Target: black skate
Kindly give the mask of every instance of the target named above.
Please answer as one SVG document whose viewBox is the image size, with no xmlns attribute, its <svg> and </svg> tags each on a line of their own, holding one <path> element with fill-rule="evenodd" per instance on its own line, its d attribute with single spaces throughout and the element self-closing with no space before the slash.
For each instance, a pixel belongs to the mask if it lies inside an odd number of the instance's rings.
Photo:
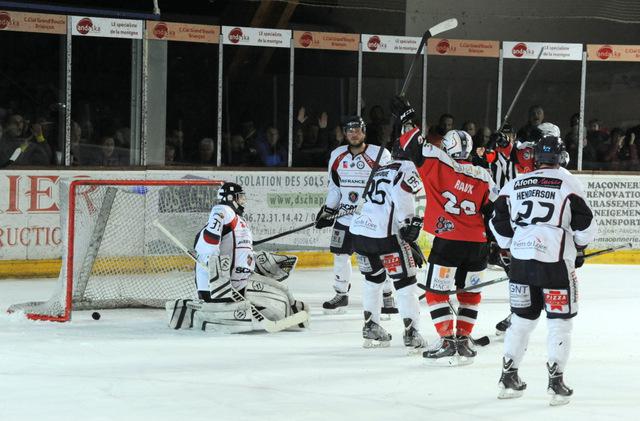
<svg viewBox="0 0 640 421">
<path fill-rule="evenodd" d="M 439 366 L 453 366 L 464 365 L 463 363 L 457 355 L 456 342 L 456 338 L 453 336 L 448 336 L 444 337 L 441 337 L 439 341 L 422 354 L 426 364 Z"/>
<path fill-rule="evenodd" d="M 502 336 L 511 325 L 511 318 L 512 314 L 508 314 L 510 315 L 498 323 L 496 325 L 496 336 Z"/>
<path fill-rule="evenodd" d="M 556 406 L 568 404 L 574 391 L 566 385 L 563 380 L 563 373 L 558 372 L 558 367 L 557 362 L 550 366 L 547 362 L 547 367 L 549 375 L 549 380 L 547 392 L 552 396 L 550 403 L 551 406 Z"/>
<path fill-rule="evenodd" d="M 413 324 L 413 320 L 409 318 L 404 318 L 403 321 L 405 328 L 403 338 L 405 346 L 409 349 L 409 353 L 412 354 L 417 353 L 420 349 L 425 347 L 426 342 L 425 341 Z"/>
<path fill-rule="evenodd" d="M 498 399 L 508 399 L 521 397 L 526 387 L 526 383 L 522 382 L 518 374 L 518 369 L 513 367 L 513 360 L 509 359 L 503 358 L 503 367 L 501 376 L 499 380 L 499 388 Z"/>
<path fill-rule="evenodd" d="M 394 314 L 398 313 L 398 310 L 396 306 L 395 299 L 391 290 L 387 292 L 383 292 L 383 305 L 381 309 L 381 313 L 384 314 Z"/>
<path fill-rule="evenodd" d="M 336 295 L 332 299 L 327 301 L 323 303 L 323 310 L 325 314 L 341 314 L 346 312 L 346 308 L 348 305 L 348 293 L 344 293 L 336 291 Z"/>
<path fill-rule="evenodd" d="M 371 320 L 371 313 L 366 311 L 364 312 L 365 318 L 365 323 L 362 332 L 364 340 L 363 345 L 364 348 L 378 348 L 389 347 L 392 336 L 383 328 L 378 324 Z"/>
<path fill-rule="evenodd" d="M 459 356 L 463 358 L 472 359 L 477 355 L 477 351 L 475 350 L 472 342 L 469 336 L 457 336 L 456 348 Z"/>
</svg>

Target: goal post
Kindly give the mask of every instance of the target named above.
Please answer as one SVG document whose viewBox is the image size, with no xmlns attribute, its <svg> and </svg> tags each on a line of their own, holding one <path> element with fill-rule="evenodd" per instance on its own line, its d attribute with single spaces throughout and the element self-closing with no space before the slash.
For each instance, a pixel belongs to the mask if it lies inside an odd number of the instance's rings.
<svg viewBox="0 0 640 421">
<path fill-rule="evenodd" d="M 72 310 L 143 307 L 162 308 L 167 300 L 197 297 L 193 270 L 193 263 L 159 232 L 152 222 L 157 219 L 185 244 L 192 244 L 196 233 L 206 224 L 211 208 L 217 201 L 217 191 L 223 182 L 216 180 L 189 179 L 171 180 L 130 180 L 60 179 L 59 184 L 60 219 L 63 236 L 62 265 L 54 293 L 48 301 L 13 304 L 8 312 L 24 312 L 27 317 L 35 320 L 70 321 Z"/>
</svg>

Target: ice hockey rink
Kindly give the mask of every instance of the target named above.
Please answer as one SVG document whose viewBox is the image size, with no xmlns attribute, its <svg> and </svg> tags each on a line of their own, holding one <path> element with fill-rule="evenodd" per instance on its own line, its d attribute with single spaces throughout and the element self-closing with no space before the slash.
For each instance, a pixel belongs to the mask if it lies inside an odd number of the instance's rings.
<svg viewBox="0 0 640 421">
<path fill-rule="evenodd" d="M 640 305 L 639 266 L 589 265 L 579 269 L 580 289 L 580 309 L 574 325 L 573 349 L 564 380 L 576 391 L 570 405 L 550 408 L 546 391 L 546 321 L 540 320 L 519 373 L 528 386 L 523 398 L 505 401 L 496 398 L 503 343 L 492 338 L 492 343 L 479 350 L 473 365 L 449 368 L 425 366 L 421 355 L 408 356 L 401 341 L 402 325 L 398 315 L 383 324 L 394 336 L 390 349 L 362 349 L 361 276 L 355 276 L 349 311 L 343 315 L 322 315 L 321 302 L 332 295 L 330 270 L 297 270 L 288 281 L 293 293 L 311 304 L 311 328 L 305 332 L 256 333 L 218 336 L 199 331 L 173 331 L 166 327 L 164 310 L 103 310 L 99 321 L 92 320 L 90 311 L 74 312 L 71 323 L 33 322 L 3 312 L 0 316 L 0 420 L 323 420 L 543 420 L 635 420 L 640 409 L 640 327 L 635 306 Z M 493 335 L 495 323 L 508 314 L 506 282 L 486 287 L 474 336 Z M 48 298 L 56 280 L 0 280 L 0 307 L 5 310 L 11 303 Z M 420 329 L 431 343 L 437 338 L 424 303 Z M 489 278 L 504 276 L 498 271 L 488 273 Z"/>
</svg>

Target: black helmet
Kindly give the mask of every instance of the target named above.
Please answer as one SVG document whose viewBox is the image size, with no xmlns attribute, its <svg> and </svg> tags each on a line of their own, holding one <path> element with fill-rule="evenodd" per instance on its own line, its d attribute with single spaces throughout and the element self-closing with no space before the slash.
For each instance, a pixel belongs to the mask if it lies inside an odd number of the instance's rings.
<svg viewBox="0 0 640 421">
<path fill-rule="evenodd" d="M 357 115 L 352 116 L 347 116 L 342 119 L 342 130 L 346 133 L 349 129 L 356 128 L 361 128 L 363 133 L 366 133 L 366 125 L 363 119 Z"/>
<path fill-rule="evenodd" d="M 238 184 L 230 182 L 226 182 L 218 189 L 218 195 L 219 203 L 227 205 L 233 208 L 238 215 L 242 216 L 246 202 L 245 193 L 242 187 Z"/>
<path fill-rule="evenodd" d="M 553 166 L 561 164 L 561 159 L 565 150 L 564 145 L 560 138 L 553 136 L 545 136 L 539 140 L 534 147 L 534 161 L 536 168 L 544 164 Z"/>
</svg>

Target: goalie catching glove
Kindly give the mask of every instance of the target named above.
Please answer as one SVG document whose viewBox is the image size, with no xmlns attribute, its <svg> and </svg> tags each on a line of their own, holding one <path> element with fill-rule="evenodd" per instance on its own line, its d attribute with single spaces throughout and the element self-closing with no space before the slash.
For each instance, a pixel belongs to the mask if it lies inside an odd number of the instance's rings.
<svg viewBox="0 0 640 421">
<path fill-rule="evenodd" d="M 315 223 L 315 228 L 320 229 L 333 226 L 337 215 L 338 210 L 329 208 L 324 204 L 316 216 Z"/>
</svg>

